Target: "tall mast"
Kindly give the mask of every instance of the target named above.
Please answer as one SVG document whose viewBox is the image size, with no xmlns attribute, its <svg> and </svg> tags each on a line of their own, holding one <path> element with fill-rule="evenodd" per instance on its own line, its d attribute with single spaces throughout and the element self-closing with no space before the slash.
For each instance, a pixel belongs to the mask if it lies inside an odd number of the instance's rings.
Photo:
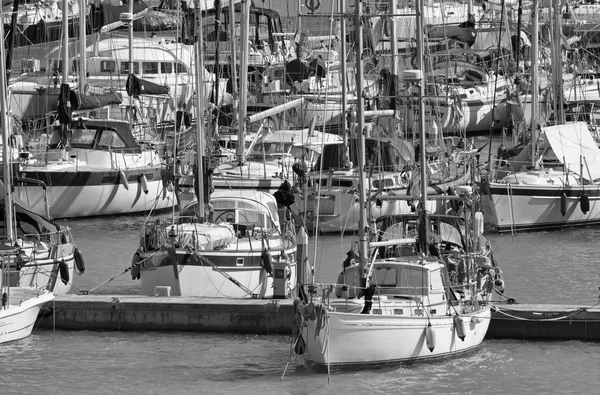
<svg viewBox="0 0 600 395">
<path fill-rule="evenodd" d="M 8 135 L 9 137 L 9 131 L 8 118 L 9 120 L 7 97 L 7 85 L 5 63 L 0 61 L 0 104 L 2 131 L 2 140 L 3 148 L 2 152 L 4 185 L 4 199 L 6 238 L 12 243 L 14 240 L 13 227 L 12 229 L 13 219 L 11 185 L 10 162 Z M 0 59 L 5 59 L 5 48 L 3 44 L 0 47 Z M 4 25 L 0 23 L 0 32 L 4 38 Z M 0 15 L 2 15 L 2 6 L 0 3 Z"/>
<path fill-rule="evenodd" d="M 84 92 L 87 77 L 86 52 L 85 54 L 86 48 L 86 0 L 79 0 L 79 38 L 80 42 L 79 71 L 80 74 L 79 79 L 79 91 L 82 95 Z"/>
<path fill-rule="evenodd" d="M 423 14 L 423 0 L 416 0 L 416 29 L 417 51 L 417 67 L 421 72 L 421 80 L 418 86 L 419 91 L 418 100 L 419 116 L 418 129 L 419 133 L 420 163 L 421 170 L 420 174 L 421 192 L 421 209 L 426 211 L 427 195 L 426 153 L 425 146 L 424 99 L 425 91 L 424 64 L 423 55 L 424 57 Z"/>
<path fill-rule="evenodd" d="M 538 57 L 539 53 L 538 44 L 539 36 L 538 11 L 538 0 L 533 0 L 532 5 L 531 17 L 532 29 L 532 51 L 531 49 L 532 59 L 531 63 L 532 70 L 531 97 L 532 99 L 531 103 L 532 107 L 531 118 L 531 141 L 532 151 L 531 153 L 532 167 L 536 167 L 537 135 L 538 115 L 539 101 L 538 94 L 539 90 L 538 73 Z"/>
<path fill-rule="evenodd" d="M 232 84 L 233 111 L 234 115 L 238 108 L 238 95 L 237 72 L 237 49 L 235 33 L 235 5 L 234 0 L 229 0 L 229 18 L 231 58 L 230 67 L 230 73 Z M 236 126 L 232 124 L 231 127 Z M 235 123 L 235 119 L 234 121 L 231 123 Z"/>
<path fill-rule="evenodd" d="M 392 16 L 396 13 L 397 4 L 397 0 L 389 0 L 389 9 L 391 23 L 390 34 L 390 49 L 392 57 L 392 68 L 391 72 L 393 76 L 398 76 L 398 62 L 397 58 L 398 54 L 398 41 L 396 35 L 396 17 Z M 397 121 L 395 115 L 393 115 L 391 123 L 391 128 L 390 132 L 392 137 L 397 137 L 396 133 L 397 129 Z M 394 84 L 394 91 L 393 93 L 394 97 L 394 101 L 396 98 L 396 91 L 398 88 L 395 81 Z M 396 112 L 398 104 L 396 100 Z"/>
<path fill-rule="evenodd" d="M 204 83 L 203 79 L 204 73 L 203 54 L 202 49 L 203 41 L 202 18 L 202 12 L 200 8 L 200 1 L 195 1 L 195 20 L 196 38 L 194 48 L 195 48 L 196 82 L 196 101 L 197 123 L 196 127 L 197 133 L 197 159 L 198 177 L 195 181 L 198 186 L 198 202 L 196 215 L 201 219 L 205 218 L 204 173 L 204 166 L 203 159 L 205 151 L 204 138 L 205 140 L 204 113 L 205 106 L 204 99 Z"/>
<path fill-rule="evenodd" d="M 347 76 L 345 72 L 341 72 L 342 84 L 342 121 L 344 156 L 345 162 L 349 162 L 348 151 L 348 133 L 347 116 L 348 112 L 347 93 Z M 342 71 L 346 70 L 347 53 L 346 42 L 346 33 L 345 0 L 339 0 L 339 10 L 341 17 L 340 29 L 341 41 L 341 57 Z"/>
<path fill-rule="evenodd" d="M 563 101 L 562 66 L 561 52 L 562 40 L 563 36 L 561 23 L 562 19 L 560 0 L 552 0 L 553 30 L 554 36 L 553 43 L 554 55 L 552 63 L 552 79 L 554 82 L 554 94 L 555 101 L 554 105 L 555 111 L 555 124 L 564 124 L 565 120 L 563 106 Z"/>
<path fill-rule="evenodd" d="M 62 84 L 68 84 L 69 63 L 68 62 L 68 16 L 68 5 L 66 0 L 62 0 L 62 18 L 63 22 L 62 47 Z"/>
<path fill-rule="evenodd" d="M 364 122 L 364 115 L 363 111 L 364 105 L 364 99 L 362 95 L 364 74 L 362 64 L 363 47 L 362 26 L 362 0 L 356 0 L 355 28 L 356 44 L 355 50 L 356 64 L 356 86 L 357 106 L 356 119 L 357 123 L 356 132 L 356 136 L 358 140 L 358 162 L 359 184 L 359 206 L 360 204 L 358 233 L 359 243 L 359 263 L 362 279 L 366 281 L 366 263 L 367 245 L 366 222 L 366 208 L 365 151 Z"/>
<path fill-rule="evenodd" d="M 245 141 L 246 123 L 247 101 L 248 71 L 248 44 L 249 36 L 250 14 L 250 0 L 243 0 L 241 12 L 242 19 L 241 32 L 242 32 L 240 50 L 241 54 L 240 65 L 240 89 L 245 89 L 239 96 L 239 131 L 237 153 L 241 163 L 245 163 Z"/>
<path fill-rule="evenodd" d="M 220 37 L 221 19 L 222 11 L 221 0 L 214 0 L 215 18 L 214 26 L 215 28 L 215 61 L 214 68 L 213 72 L 215 76 L 214 83 L 214 105 L 218 107 L 219 99 L 219 84 L 220 68 L 219 63 L 220 41 Z"/>
<path fill-rule="evenodd" d="M 128 9 L 130 21 L 129 22 L 129 27 L 128 31 L 129 35 L 129 47 L 128 51 L 129 61 L 129 73 L 130 75 L 134 74 L 133 55 L 133 0 L 128 0 Z M 134 106 L 133 99 L 134 101 L 133 92 L 133 88 L 130 96 L 129 115 L 129 122 L 130 126 L 133 126 L 133 114 L 134 116 L 133 107 Z"/>
</svg>

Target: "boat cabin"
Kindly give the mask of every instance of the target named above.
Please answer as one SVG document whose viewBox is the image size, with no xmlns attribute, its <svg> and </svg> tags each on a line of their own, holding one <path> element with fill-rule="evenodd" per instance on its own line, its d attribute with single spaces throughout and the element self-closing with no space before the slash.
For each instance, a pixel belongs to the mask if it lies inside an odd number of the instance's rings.
<svg viewBox="0 0 600 395">
<path fill-rule="evenodd" d="M 229 7 L 223 7 L 220 17 L 221 25 L 218 37 L 215 28 L 215 10 L 211 9 L 204 13 L 202 20 L 203 24 L 203 35 L 205 42 L 205 65 L 210 71 L 215 65 L 217 43 L 219 47 L 219 65 L 225 76 L 230 76 L 231 54 L 235 44 L 239 60 L 239 43 L 241 35 L 242 8 L 240 4 L 236 4 L 234 10 L 235 15 L 234 28 L 234 35 L 237 39 L 231 39 L 231 22 L 229 16 Z M 250 66 L 269 66 L 268 58 L 284 51 L 283 35 L 283 28 L 280 16 L 275 10 L 259 7 L 251 6 L 250 13 L 249 40 L 250 50 L 248 62 Z"/>
<path fill-rule="evenodd" d="M 445 314 L 448 295 L 447 284 L 447 274 L 445 266 L 436 259 L 430 258 L 421 259 L 421 257 L 413 255 L 400 258 L 378 259 L 370 266 L 367 282 L 368 286 L 376 288 L 371 298 L 373 299 L 371 314 L 388 315 L 421 316 L 428 314 Z M 344 311 L 353 312 L 358 307 L 363 307 L 361 302 L 353 298 L 359 298 L 363 295 L 360 291 L 360 270 L 357 264 L 344 269 L 338 279 L 334 294 L 340 299 L 332 304 L 336 311 Z M 423 310 L 421 302 L 432 307 L 427 313 Z M 345 288 L 338 285 L 345 284 Z M 439 310 L 434 306 L 439 305 Z"/>
<path fill-rule="evenodd" d="M 211 194 L 210 201 L 213 207 L 212 222 L 217 223 L 221 223 L 225 222 L 233 225 L 240 237 L 249 236 L 255 231 L 270 232 L 280 232 L 280 226 L 277 205 L 274 195 L 265 192 L 247 191 L 236 191 L 232 192 L 226 191 L 218 191 Z M 195 217 L 197 207 L 197 203 L 193 203 L 184 208 L 181 212 L 179 221 L 184 222 Z"/>
<path fill-rule="evenodd" d="M 66 141 L 62 133 L 62 126 L 55 127 L 51 136 L 49 144 L 49 149 L 58 149 L 63 148 L 67 139 L 71 148 L 76 149 L 106 151 L 110 150 L 115 153 L 141 153 L 141 149 L 133 137 L 129 123 L 124 121 L 91 119 L 82 120 L 73 120 L 67 132 Z"/>
<path fill-rule="evenodd" d="M 135 38 L 132 51 L 132 62 L 129 61 L 129 41 L 125 38 L 109 38 L 100 41 L 96 44 L 86 48 L 86 68 L 89 78 L 116 78 L 121 77 L 126 78 L 130 72 L 130 63 L 133 64 L 133 73 L 142 78 L 161 78 L 174 77 L 178 75 L 187 75 L 194 72 L 192 62 L 193 54 L 189 47 L 171 40 L 166 40 Z M 60 51 L 57 49 L 50 52 L 47 57 L 49 70 L 58 75 L 62 72 L 62 60 L 60 56 Z M 74 74 L 79 73 L 80 63 L 78 52 L 73 52 L 69 73 Z"/>
<path fill-rule="evenodd" d="M 427 216 L 429 222 L 428 227 L 431 237 L 430 244 L 434 242 L 439 254 L 443 254 L 447 252 L 456 251 L 464 252 L 466 248 L 464 218 L 455 216 L 440 214 L 432 214 Z M 376 221 L 376 228 L 380 236 L 378 241 L 399 239 L 414 238 L 418 238 L 419 214 L 410 214 L 388 215 L 379 217 Z M 410 255 L 414 254 L 411 247 L 409 251 L 401 245 L 397 246 L 380 247 L 379 256 L 386 256 L 384 257 Z"/>
</svg>

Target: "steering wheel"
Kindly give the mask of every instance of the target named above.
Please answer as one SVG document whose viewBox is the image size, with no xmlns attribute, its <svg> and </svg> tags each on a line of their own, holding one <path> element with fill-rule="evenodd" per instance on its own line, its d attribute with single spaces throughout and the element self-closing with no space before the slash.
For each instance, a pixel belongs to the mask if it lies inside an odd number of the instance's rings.
<svg viewBox="0 0 600 395">
<path fill-rule="evenodd" d="M 230 211 L 228 211 L 219 215 L 215 220 L 215 222 L 226 222 L 233 223 L 235 219 L 235 213 Z"/>
</svg>

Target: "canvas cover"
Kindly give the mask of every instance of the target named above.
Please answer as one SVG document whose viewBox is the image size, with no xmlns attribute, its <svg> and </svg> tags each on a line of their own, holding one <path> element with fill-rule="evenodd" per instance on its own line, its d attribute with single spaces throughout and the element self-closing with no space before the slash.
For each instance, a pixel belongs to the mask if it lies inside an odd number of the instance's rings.
<svg viewBox="0 0 600 395">
<path fill-rule="evenodd" d="M 569 171 L 580 175 L 584 178 L 591 181 L 600 179 L 600 149 L 589 131 L 588 126 L 585 122 L 576 122 L 572 123 L 543 127 L 542 129 L 555 155 L 564 165 Z M 583 163 L 583 172 L 581 172 L 581 166 Z"/>
</svg>

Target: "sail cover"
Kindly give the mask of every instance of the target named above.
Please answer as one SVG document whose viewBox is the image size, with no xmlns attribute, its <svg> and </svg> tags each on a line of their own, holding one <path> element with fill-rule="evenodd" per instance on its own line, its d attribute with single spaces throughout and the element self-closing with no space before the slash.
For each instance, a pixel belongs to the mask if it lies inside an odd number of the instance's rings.
<svg viewBox="0 0 600 395">
<path fill-rule="evenodd" d="M 581 173 L 581 166 L 583 163 L 583 171 L 580 175 L 584 178 L 591 181 L 600 179 L 600 149 L 589 131 L 588 126 L 585 122 L 575 122 L 573 123 L 544 127 L 542 129 L 546 136 L 550 145 L 556 156 L 569 170 L 577 174 Z"/>
</svg>

